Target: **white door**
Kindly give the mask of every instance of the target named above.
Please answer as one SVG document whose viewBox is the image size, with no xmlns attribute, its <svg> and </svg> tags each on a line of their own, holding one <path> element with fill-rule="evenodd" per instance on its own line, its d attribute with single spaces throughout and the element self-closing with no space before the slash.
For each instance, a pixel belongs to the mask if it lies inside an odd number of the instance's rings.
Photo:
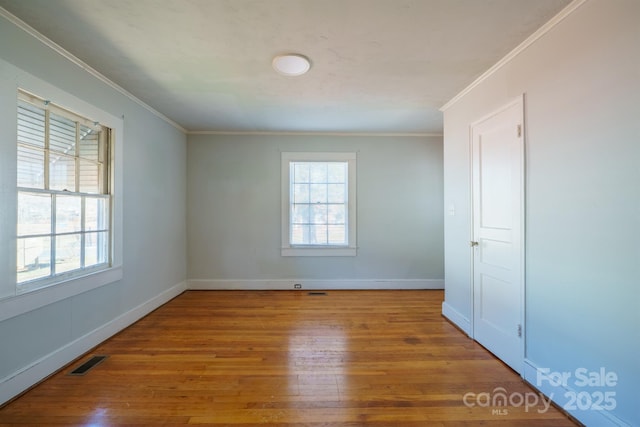
<svg viewBox="0 0 640 427">
<path fill-rule="evenodd" d="M 473 334 L 475 339 L 516 371 L 522 374 L 524 359 L 524 235 L 523 230 L 524 206 L 524 154 L 523 97 L 519 98 L 471 127 L 472 147 L 472 172 L 473 232 L 471 244 L 473 252 Z"/>
</svg>

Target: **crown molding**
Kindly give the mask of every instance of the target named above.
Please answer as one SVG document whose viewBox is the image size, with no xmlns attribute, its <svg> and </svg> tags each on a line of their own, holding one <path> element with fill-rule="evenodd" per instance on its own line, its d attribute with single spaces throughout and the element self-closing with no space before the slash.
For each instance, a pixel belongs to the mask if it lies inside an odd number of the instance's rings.
<svg viewBox="0 0 640 427">
<path fill-rule="evenodd" d="M 338 132 L 310 131 L 306 132 L 300 131 L 188 131 L 187 135 L 235 135 L 258 136 L 344 136 L 367 137 L 443 137 L 443 133 L 413 133 L 409 132 L 405 133 L 383 132 Z"/>
<path fill-rule="evenodd" d="M 180 125 L 141 100 L 117 84 L 59 45 L 39 32 L 28 24 L 2 7 L 0 7 L 0 16 L 6 19 L 48 47 L 91 75 L 145 109 L 154 115 L 182 132 L 186 134 L 187 130 Z"/>
<path fill-rule="evenodd" d="M 440 107 L 440 111 L 445 111 L 500 69 L 514 59 L 518 55 L 527 49 L 531 45 L 547 33 L 581 6 L 589 0 L 574 0 L 535 32 L 485 72 L 459 93 L 444 105 Z"/>
</svg>

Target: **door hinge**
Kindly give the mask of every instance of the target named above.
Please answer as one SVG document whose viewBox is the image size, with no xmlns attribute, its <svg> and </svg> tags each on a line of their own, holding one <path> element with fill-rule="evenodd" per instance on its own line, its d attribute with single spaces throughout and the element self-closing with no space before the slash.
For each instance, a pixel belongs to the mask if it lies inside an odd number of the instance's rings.
<svg viewBox="0 0 640 427">
<path fill-rule="evenodd" d="M 519 324 L 517 326 L 517 335 L 518 337 L 522 337 L 522 326 L 523 325 Z"/>
<path fill-rule="evenodd" d="M 522 126 L 523 125 L 519 124 L 517 126 L 517 137 L 521 137 L 522 135 Z"/>
</svg>

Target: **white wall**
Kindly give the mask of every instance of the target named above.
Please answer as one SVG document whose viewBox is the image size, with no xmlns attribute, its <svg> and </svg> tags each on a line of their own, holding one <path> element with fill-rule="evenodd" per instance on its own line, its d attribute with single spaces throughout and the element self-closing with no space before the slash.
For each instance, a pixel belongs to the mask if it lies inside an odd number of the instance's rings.
<svg viewBox="0 0 640 427">
<path fill-rule="evenodd" d="M 638 386 L 640 382 L 640 285 L 640 72 L 640 3 L 636 0 L 588 0 L 540 39 L 445 110 L 444 166 L 445 209 L 454 204 L 457 214 L 445 217 L 445 311 L 463 327 L 468 328 L 471 311 L 469 168 L 469 124 L 525 92 L 526 152 L 526 357 L 529 368 L 527 379 L 536 385 L 535 368 L 548 368 L 552 371 L 574 373 L 580 366 L 594 372 L 602 367 L 619 375 L 618 385 L 605 389 L 615 392 L 616 406 L 612 411 L 572 411 L 578 418 L 590 425 L 613 423 L 640 425 Z M 562 389 L 552 389 L 543 384 L 561 405 L 565 403 Z M 600 389 L 579 386 L 569 380 L 568 390 L 592 392 Z"/>
<path fill-rule="evenodd" d="M 190 135 L 188 143 L 188 274 L 190 286 L 217 288 L 221 287 L 292 288 L 293 281 L 303 281 L 303 287 L 441 287 L 443 275 L 442 137 L 392 137 L 280 135 Z M 281 257 L 280 252 L 280 191 L 281 151 L 357 151 L 357 238 L 358 252 L 356 257 Z"/>
<path fill-rule="evenodd" d="M 16 154 L 15 127 L 17 86 L 26 80 L 37 79 L 53 86 L 116 117 L 124 117 L 124 132 L 121 150 L 123 227 L 122 279 L 107 285 L 23 313 L 0 322 L 0 403 L 71 360 L 185 288 L 186 274 L 186 135 L 75 65 L 0 16 L 0 288 L 0 305 L 7 308 L 16 300 L 15 293 Z M 31 295 L 20 297 L 22 307 L 29 306 Z"/>
</svg>

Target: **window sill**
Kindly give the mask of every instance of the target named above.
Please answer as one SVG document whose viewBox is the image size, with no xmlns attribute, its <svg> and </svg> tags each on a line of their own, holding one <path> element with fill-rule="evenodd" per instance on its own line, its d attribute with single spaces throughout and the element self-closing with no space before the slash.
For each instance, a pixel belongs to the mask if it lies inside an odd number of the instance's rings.
<svg viewBox="0 0 640 427">
<path fill-rule="evenodd" d="M 328 256 L 335 257 L 341 257 L 356 256 L 358 250 L 354 247 L 287 247 L 281 249 L 281 256 L 285 257 L 296 256 L 305 256 L 324 257 Z"/>
<path fill-rule="evenodd" d="M 41 288 L 25 292 L 0 300 L 0 321 L 8 319 L 19 315 L 74 296 L 122 279 L 122 266 L 116 266 L 78 277 L 76 277 Z"/>
</svg>

